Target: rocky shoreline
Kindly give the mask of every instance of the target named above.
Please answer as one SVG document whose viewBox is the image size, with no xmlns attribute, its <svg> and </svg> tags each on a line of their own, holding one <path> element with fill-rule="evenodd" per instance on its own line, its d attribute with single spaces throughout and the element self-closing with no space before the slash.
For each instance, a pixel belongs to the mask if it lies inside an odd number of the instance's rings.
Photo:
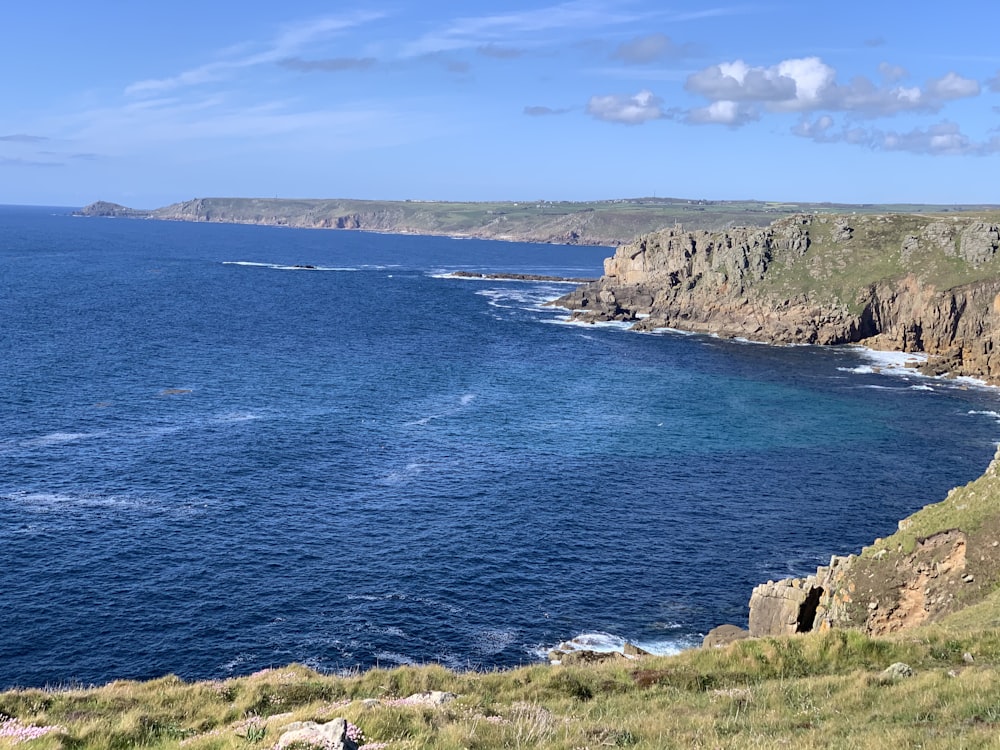
<svg viewBox="0 0 1000 750">
<path fill-rule="evenodd" d="M 920 369 L 926 374 L 969 376 L 1000 385 L 1000 225 L 984 218 L 944 218 L 921 216 L 832 217 L 804 215 L 778 221 L 767 228 L 742 228 L 718 232 L 689 232 L 673 229 L 640 237 L 606 260 L 603 278 L 570 292 L 552 304 L 570 309 L 579 321 L 625 321 L 642 331 L 669 328 L 774 344 L 860 344 L 874 349 L 928 354 Z"/>
<path fill-rule="evenodd" d="M 512 273 L 488 273 L 461 271 L 456 271 L 447 274 L 449 278 L 493 280 L 503 280 L 583 284 L 595 283 L 596 279 L 590 278 L 566 277 L 547 275 Z"/>
</svg>

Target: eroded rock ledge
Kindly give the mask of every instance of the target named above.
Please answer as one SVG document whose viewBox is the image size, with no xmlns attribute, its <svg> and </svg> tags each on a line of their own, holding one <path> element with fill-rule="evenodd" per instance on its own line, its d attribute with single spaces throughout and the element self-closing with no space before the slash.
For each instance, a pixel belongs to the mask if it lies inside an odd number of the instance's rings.
<svg viewBox="0 0 1000 750">
<path fill-rule="evenodd" d="M 830 564 L 803 578 L 769 581 L 754 588 L 750 601 L 749 636 L 782 635 L 844 627 L 858 628 L 876 637 L 937 620 L 984 599 L 1000 584 L 1000 449 L 983 476 L 968 485 L 952 490 L 944 501 L 928 506 L 900 522 L 898 532 L 885 539 L 880 539 L 857 556 L 833 557 Z"/>
<path fill-rule="evenodd" d="M 673 328 L 781 344 L 863 344 L 873 348 L 931 354 L 924 371 L 933 374 L 969 375 L 1000 384 L 1000 225 L 991 217 L 978 218 L 907 215 L 873 216 L 827 216 L 801 215 L 777 221 L 767 228 L 738 228 L 720 232 L 686 232 L 677 228 L 642 236 L 606 259 L 603 278 L 569 293 L 554 303 L 572 309 L 577 319 L 632 321 L 637 329 Z"/>
</svg>

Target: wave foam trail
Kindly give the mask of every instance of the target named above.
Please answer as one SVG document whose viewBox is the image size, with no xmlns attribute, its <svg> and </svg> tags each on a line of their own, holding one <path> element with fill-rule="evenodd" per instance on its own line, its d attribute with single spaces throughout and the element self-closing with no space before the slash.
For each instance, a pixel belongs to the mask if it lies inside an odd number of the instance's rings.
<svg viewBox="0 0 1000 750">
<path fill-rule="evenodd" d="M 55 432 L 54 432 L 49 434 L 34 438 L 24 441 L 23 445 L 30 447 L 42 447 L 62 444 L 79 441 L 87 438 L 99 436 L 98 433 Z"/>
<path fill-rule="evenodd" d="M 987 416 L 995 419 L 1000 420 L 1000 413 L 995 411 L 979 410 L 971 410 L 967 412 L 970 415 L 976 415 Z"/>
</svg>

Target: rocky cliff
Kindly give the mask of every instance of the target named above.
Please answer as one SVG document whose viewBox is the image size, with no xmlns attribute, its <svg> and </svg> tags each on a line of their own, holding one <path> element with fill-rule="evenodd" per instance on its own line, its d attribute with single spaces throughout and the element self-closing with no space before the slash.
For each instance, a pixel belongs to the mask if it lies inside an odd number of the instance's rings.
<svg viewBox="0 0 1000 750">
<path fill-rule="evenodd" d="M 867 216 L 800 215 L 782 219 L 765 228 L 749 227 L 716 232 L 670 229 L 643 236 L 619 249 L 605 262 L 604 275 L 598 282 L 578 288 L 555 303 L 573 309 L 580 320 L 632 320 L 637 329 L 673 328 L 782 344 L 862 344 L 877 348 L 931 354 L 927 367 L 931 372 L 970 375 L 1000 384 L 1000 228 L 997 216 L 957 217 L 900 214 Z"/>
<path fill-rule="evenodd" d="M 807 578 L 770 581 L 755 587 L 751 598 L 749 627 L 751 636 L 776 635 L 851 627 L 879 636 L 917 625 L 936 622 L 989 596 L 1000 584 L 1000 450 L 983 476 L 966 486 L 952 490 L 944 501 L 927 506 L 899 524 L 899 531 L 885 539 L 879 539 L 858 556 L 836 557 Z"/>
</svg>

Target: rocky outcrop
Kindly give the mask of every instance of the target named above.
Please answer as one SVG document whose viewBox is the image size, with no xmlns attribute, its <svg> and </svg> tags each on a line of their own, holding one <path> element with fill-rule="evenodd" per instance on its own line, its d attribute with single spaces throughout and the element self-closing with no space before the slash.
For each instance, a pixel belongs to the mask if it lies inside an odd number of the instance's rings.
<svg viewBox="0 0 1000 750">
<path fill-rule="evenodd" d="M 715 232 L 685 232 L 676 228 L 638 238 L 606 260 L 602 279 L 571 292 L 554 303 L 572 309 L 576 318 L 585 321 L 609 320 L 630 321 L 637 330 L 672 328 L 781 344 L 864 344 L 870 347 L 932 354 L 927 370 L 973 376 L 1000 383 L 1000 229 L 995 223 L 969 218 L 941 220 L 916 216 L 825 217 L 804 215 L 780 220 L 765 229 L 746 228 Z"/>
<path fill-rule="evenodd" d="M 73 213 L 77 216 L 94 217 L 127 218 L 146 218 L 150 215 L 149 211 L 134 209 L 123 206 L 119 204 L 103 201 L 97 201 Z"/>
<path fill-rule="evenodd" d="M 593 278 L 568 277 L 534 274 L 508 273 L 489 273 L 462 271 L 456 271 L 449 274 L 449 277 L 467 279 L 501 280 L 573 283 L 591 283 L 597 280 Z"/>
<path fill-rule="evenodd" d="M 348 725 L 345 719 L 339 718 L 322 724 L 311 721 L 301 722 L 296 722 L 287 726 L 275 746 L 276 750 L 283 750 L 287 748 L 309 747 L 322 748 L 326 750 L 357 750 L 358 744 L 348 737 Z"/>
<path fill-rule="evenodd" d="M 833 557 L 829 565 L 818 568 L 815 574 L 802 578 L 770 581 L 755 588 L 750 601 L 750 636 L 771 636 L 847 627 L 858 628 L 876 637 L 937 620 L 981 600 L 1000 586 L 1000 467 L 1000 449 L 984 475 L 967 486 L 954 489 L 943 502 L 930 505 L 900 523 L 898 532 L 885 539 L 879 539 L 859 556 Z"/>
<path fill-rule="evenodd" d="M 750 633 L 748 630 L 732 624 L 725 624 L 716 627 L 709 631 L 704 638 L 702 644 L 702 648 L 718 648 L 726 646 L 734 642 L 750 637 Z"/>
</svg>

